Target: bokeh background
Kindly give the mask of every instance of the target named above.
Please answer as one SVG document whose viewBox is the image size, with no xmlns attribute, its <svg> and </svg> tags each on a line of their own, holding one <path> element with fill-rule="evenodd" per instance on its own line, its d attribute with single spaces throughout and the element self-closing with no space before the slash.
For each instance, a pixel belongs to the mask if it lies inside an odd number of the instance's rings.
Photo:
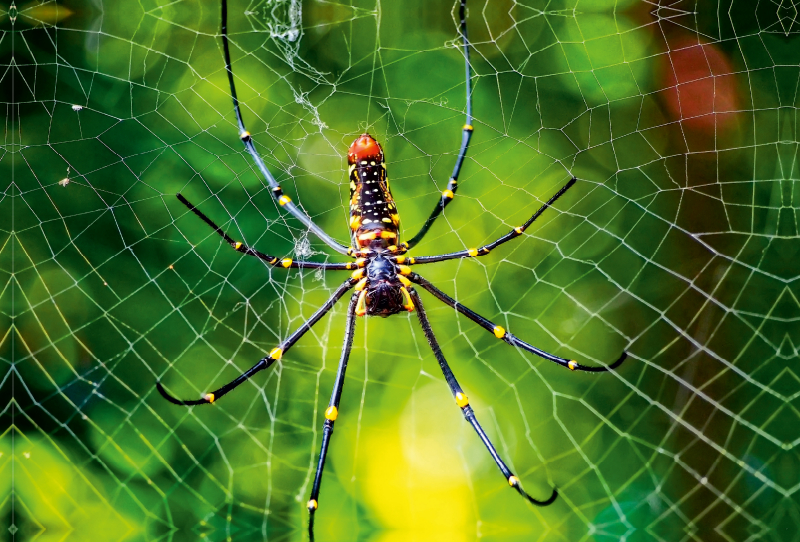
<svg viewBox="0 0 800 542">
<path fill-rule="evenodd" d="M 412 314 L 359 322 L 321 497 L 316 540 L 401 540 L 797 540 L 800 530 L 798 432 L 800 297 L 798 118 L 800 79 L 800 5 L 795 1 L 469 0 L 475 132 L 456 199 L 415 253 L 431 254 L 481 245 L 520 223 L 573 175 L 580 181 L 521 238 L 484 258 L 419 267 L 418 271 L 452 295 L 535 345 L 588 364 L 610 363 L 625 349 L 631 358 L 614 373 L 576 374 L 505 345 L 423 293 L 423 299 L 447 357 L 489 434 L 530 493 L 543 499 L 556 485 L 561 497 L 549 508 L 533 508 L 511 491 L 453 401 Z M 1 393 L 0 471 L 2 527 L 16 540 L 305 540 L 306 506 L 343 333 L 344 301 L 277 364 L 213 406 L 183 408 L 164 402 L 153 386 L 158 378 L 176 395 L 192 399 L 230 380 L 273 348 L 317 308 L 344 278 L 341 274 L 275 270 L 233 251 L 174 198 L 179 190 L 236 238 L 276 255 L 342 261 L 294 220 L 281 215 L 239 141 L 221 54 L 217 1 L 64 1 L 5 5 L 0 39 L 4 140 L 0 155 Z M 418 229 L 444 189 L 458 148 L 465 104 L 463 56 L 458 49 L 457 5 L 450 1 L 231 1 L 229 21 L 236 79 L 246 121 L 261 154 L 288 194 L 336 238 L 347 242 L 346 147 L 365 129 L 382 141 L 406 239 Z"/>
</svg>

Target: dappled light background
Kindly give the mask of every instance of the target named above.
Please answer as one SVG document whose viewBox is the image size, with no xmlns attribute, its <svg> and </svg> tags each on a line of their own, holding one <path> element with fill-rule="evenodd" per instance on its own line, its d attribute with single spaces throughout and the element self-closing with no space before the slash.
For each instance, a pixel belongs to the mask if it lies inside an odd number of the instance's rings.
<svg viewBox="0 0 800 542">
<path fill-rule="evenodd" d="M 455 298 L 538 347 L 589 365 L 610 364 L 625 349 L 631 357 L 615 372 L 573 373 L 501 342 L 423 292 L 434 332 L 487 432 L 531 495 L 545 499 L 556 486 L 560 499 L 547 508 L 533 508 L 512 491 L 455 405 L 413 314 L 359 321 L 317 514 L 316 540 L 706 540 L 791 539 L 800 527 L 797 413 L 800 271 L 797 111 L 800 103 L 800 20 L 796 1 L 469 0 L 475 132 L 454 201 L 414 253 L 433 254 L 479 246 L 517 226 L 574 175 L 579 182 L 520 238 L 479 259 L 444 262 L 415 269 Z M 343 262 L 297 221 L 282 214 L 239 140 L 222 57 L 219 6 L 215 1 L 67 1 L 6 5 L 2 17 L 2 100 L 5 108 L 0 225 L 2 408 L 0 463 L 2 527 L 18 540 L 302 540 L 324 416 L 341 348 L 346 302 L 342 302 L 276 364 L 212 406 L 178 407 L 161 399 L 156 379 L 179 397 L 196 398 L 241 374 L 304 322 L 347 275 L 272 268 L 236 253 L 174 197 L 179 191 L 237 239 L 277 256 Z M 454 1 L 230 0 L 229 21 L 233 67 L 246 122 L 260 153 L 287 193 L 332 236 L 347 243 L 347 146 L 364 130 L 382 141 L 406 240 L 417 231 L 445 188 L 461 141 L 466 84 Z"/>
</svg>

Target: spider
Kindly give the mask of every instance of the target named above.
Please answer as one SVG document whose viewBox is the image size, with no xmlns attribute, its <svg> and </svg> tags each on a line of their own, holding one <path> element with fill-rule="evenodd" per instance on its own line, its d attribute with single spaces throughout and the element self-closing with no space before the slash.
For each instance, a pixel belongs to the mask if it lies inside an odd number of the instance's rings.
<svg viewBox="0 0 800 542">
<path fill-rule="evenodd" d="M 308 320 L 253 366 L 231 382 L 197 400 L 181 400 L 171 396 L 158 381 L 157 390 L 170 402 L 180 405 L 211 404 L 259 372 L 272 366 L 349 291 L 353 290 L 347 310 L 344 342 L 333 389 L 325 417 L 321 447 L 309 502 L 310 528 L 319 505 L 320 485 L 333 428 L 338 416 L 345 375 L 352 345 L 356 318 L 364 315 L 385 317 L 407 311 L 416 313 L 423 332 L 440 366 L 457 406 L 485 445 L 508 484 L 533 505 L 545 506 L 554 502 L 559 494 L 555 488 L 546 500 L 537 500 L 523 490 L 519 478 L 512 473 L 479 423 L 466 395 L 449 366 L 433 332 L 421 299 L 413 286 L 417 285 L 488 331 L 498 339 L 574 371 L 603 372 L 617 368 L 628 356 L 624 352 L 612 365 L 598 367 L 582 365 L 575 361 L 556 356 L 527 343 L 454 299 L 412 270 L 410 266 L 456 259 L 485 256 L 497 247 L 522 235 L 531 224 L 577 181 L 573 177 L 522 225 L 484 246 L 441 255 L 412 257 L 405 254 L 419 243 L 445 208 L 455 197 L 457 182 L 473 133 L 472 118 L 470 52 L 466 20 L 466 0 L 460 0 L 459 16 L 466 77 L 466 121 L 462 129 L 460 150 L 447 186 L 430 215 L 417 234 L 407 242 L 399 242 L 399 215 L 389 187 L 382 146 L 366 132 L 357 138 L 348 150 L 350 190 L 350 227 L 352 247 L 341 245 L 318 226 L 285 195 L 260 156 L 243 121 L 234 83 L 227 32 L 227 0 L 221 0 L 221 32 L 226 70 L 241 140 L 268 184 L 277 203 L 335 251 L 356 260 L 348 263 L 324 263 L 283 259 L 266 254 L 235 240 L 181 194 L 176 197 L 238 252 L 261 259 L 273 267 L 349 271 L 353 272 Z"/>
</svg>

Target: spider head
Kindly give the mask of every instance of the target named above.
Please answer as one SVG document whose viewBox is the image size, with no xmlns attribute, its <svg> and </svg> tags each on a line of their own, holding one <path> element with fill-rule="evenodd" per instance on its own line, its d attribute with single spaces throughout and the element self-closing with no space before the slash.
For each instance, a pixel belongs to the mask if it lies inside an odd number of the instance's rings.
<svg viewBox="0 0 800 542">
<path fill-rule="evenodd" d="M 391 261 L 379 253 L 368 264 L 366 270 L 368 281 L 366 291 L 367 315 L 385 317 L 403 311 L 403 296 L 400 289 L 401 285 L 396 277 L 396 267 Z"/>
<path fill-rule="evenodd" d="M 370 282 L 367 287 L 366 292 L 366 298 L 367 314 L 371 316 L 378 316 L 385 317 L 405 311 L 403 306 L 404 300 L 400 288 L 400 284 L 390 280 L 381 280 L 374 282 Z"/>
</svg>

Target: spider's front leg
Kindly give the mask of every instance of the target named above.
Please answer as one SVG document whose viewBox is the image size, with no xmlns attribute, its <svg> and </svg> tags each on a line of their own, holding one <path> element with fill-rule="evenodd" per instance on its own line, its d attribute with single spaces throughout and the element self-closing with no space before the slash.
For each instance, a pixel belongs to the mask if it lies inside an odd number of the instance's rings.
<svg viewBox="0 0 800 542">
<path fill-rule="evenodd" d="M 344 381 L 345 374 L 352 346 L 356 317 L 356 309 L 360 294 L 359 292 L 353 292 L 348 308 L 344 341 L 340 360 L 334 385 L 328 407 L 325 412 L 325 419 L 323 430 L 322 443 L 310 499 L 307 504 L 310 516 L 309 521 L 309 532 L 313 538 L 313 532 L 314 514 L 319 505 L 319 495 L 324 466 L 335 422 L 338 416 L 338 412 Z"/>
<path fill-rule="evenodd" d="M 432 330 L 420 298 L 416 291 L 412 288 L 410 292 L 413 301 L 416 306 L 418 318 L 424 334 L 440 366 L 446 381 L 451 390 L 456 403 L 462 411 L 465 418 L 472 426 L 484 444 L 508 483 L 521 495 L 534 505 L 541 506 L 547 506 L 555 501 L 558 494 L 556 489 L 554 488 L 550 497 L 543 501 L 535 499 L 529 495 L 523 490 L 519 478 L 515 476 L 502 459 L 478 421 L 466 395 L 461 388 L 444 356 Z"/>
</svg>

